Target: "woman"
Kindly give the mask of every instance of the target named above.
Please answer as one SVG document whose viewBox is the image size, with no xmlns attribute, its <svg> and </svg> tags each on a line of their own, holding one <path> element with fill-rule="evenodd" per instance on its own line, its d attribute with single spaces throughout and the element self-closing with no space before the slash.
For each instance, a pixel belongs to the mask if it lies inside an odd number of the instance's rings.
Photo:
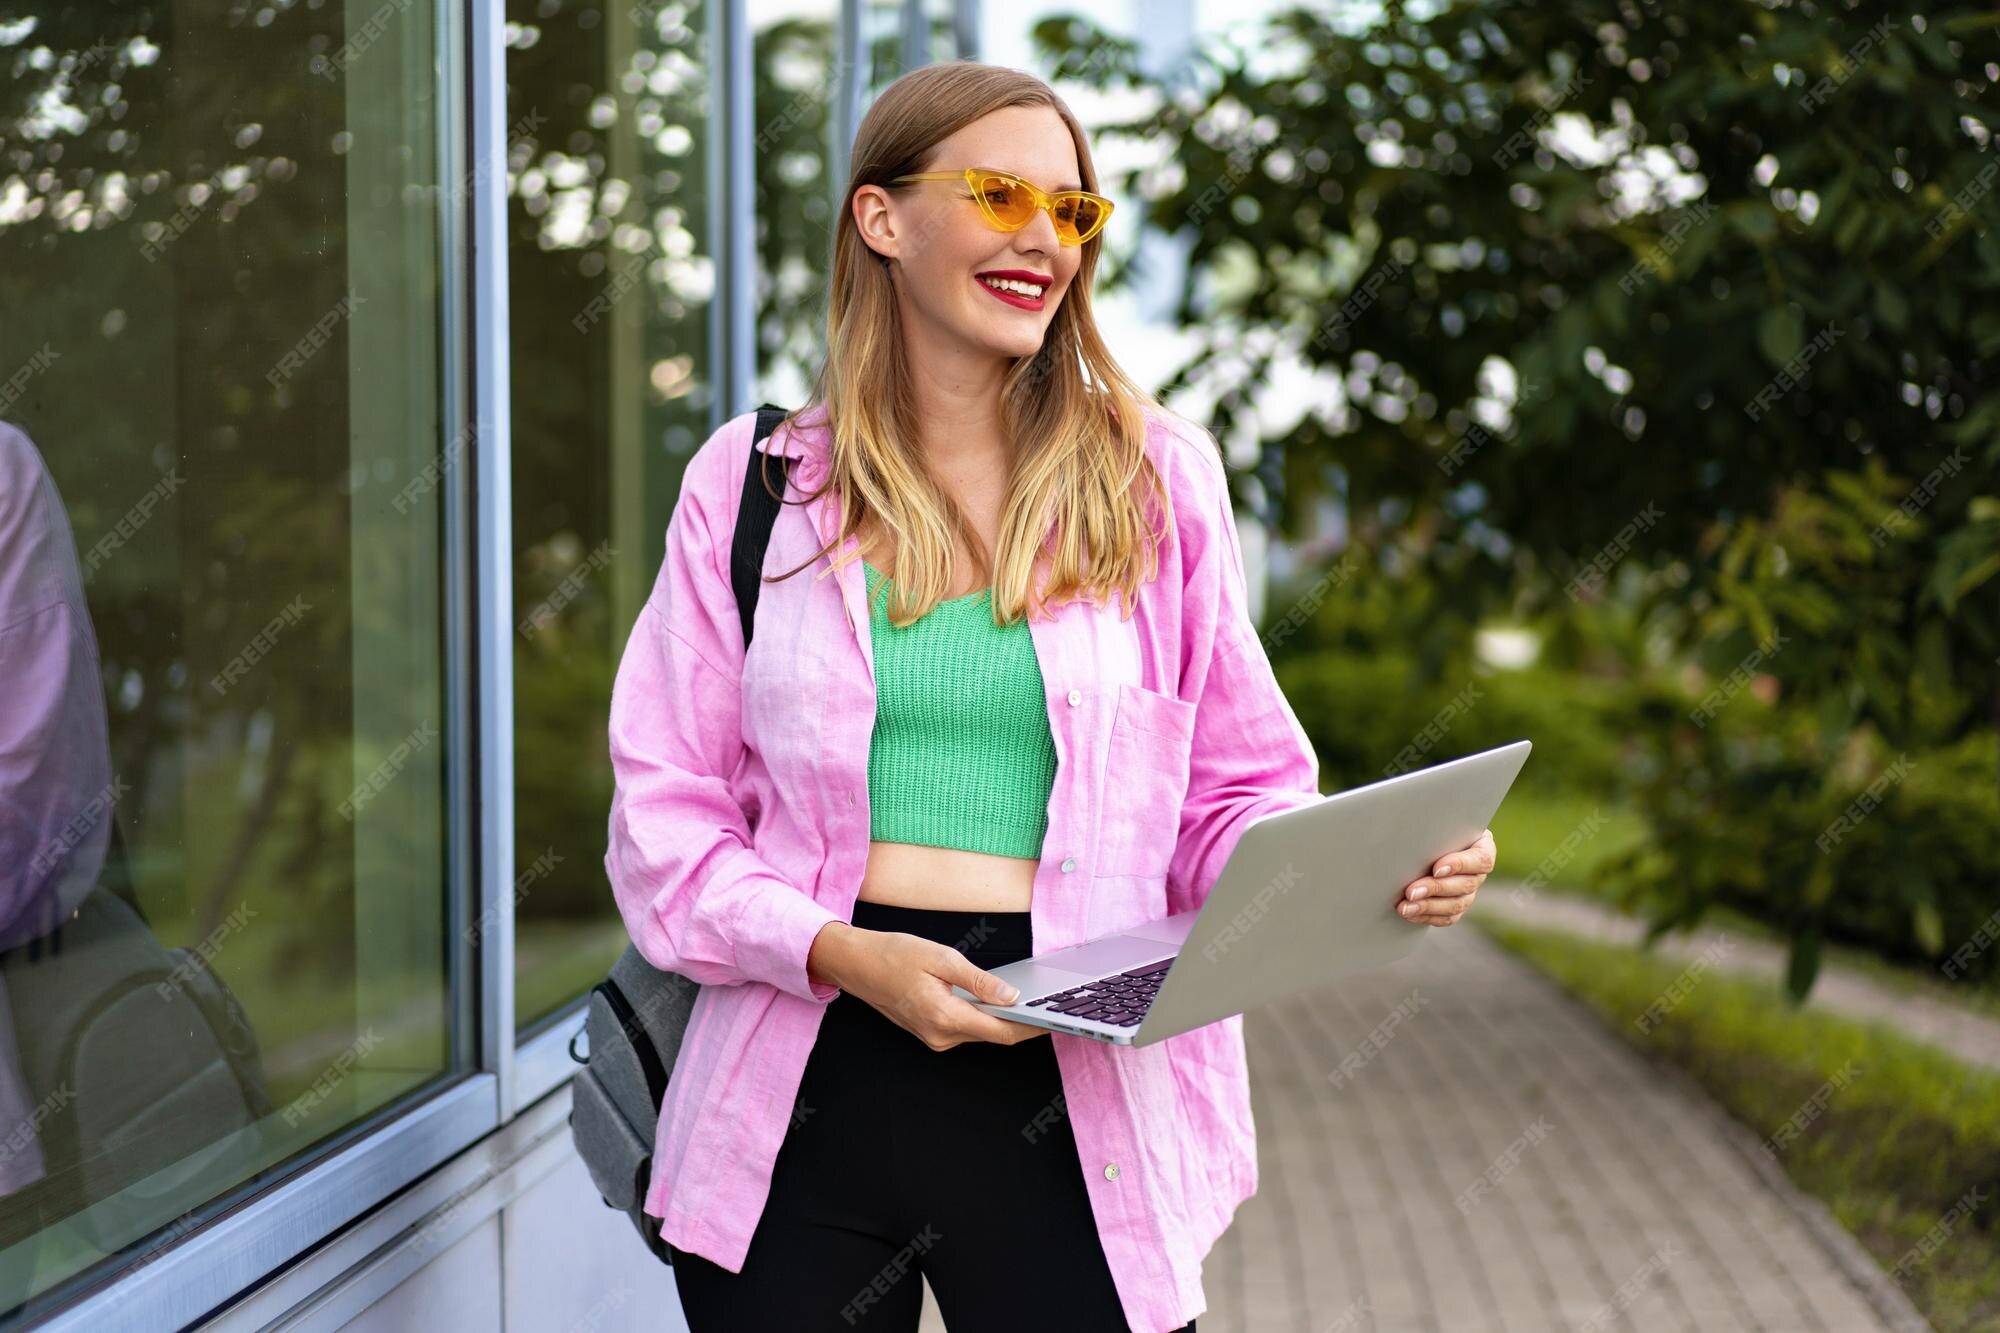
<svg viewBox="0 0 2000 1333">
<path fill-rule="evenodd" d="M 923 1272 L 952 1331 L 1194 1329 L 1202 1258 L 1257 1179 L 1240 1016 L 1143 1048 L 1116 1047 L 1001 1020 L 954 996 L 953 984 L 992 1002 L 1014 999 L 987 968 L 1199 906 L 1248 820 L 1318 799 L 1317 762 L 1249 621 L 1225 475 L 1213 439 L 1163 412 L 1118 369 L 1093 326 L 1089 294 L 1104 214 L 1082 128 L 1046 84 L 1019 71 L 961 62 L 916 70 L 885 89 L 860 126 L 833 255 L 826 359 L 811 399 L 765 446 L 795 464 L 767 555 L 751 650 L 745 654 L 727 566 L 754 415 L 722 426 L 688 464 L 657 584 L 630 642 L 614 690 L 609 741 L 617 780 L 607 867 L 631 935 L 652 963 L 704 983 L 663 1104 L 646 1212 L 660 1218 L 692 1330 L 915 1329 Z M 1413 922 L 1451 924 L 1493 863 L 1490 834 L 1405 891 Z"/>
</svg>

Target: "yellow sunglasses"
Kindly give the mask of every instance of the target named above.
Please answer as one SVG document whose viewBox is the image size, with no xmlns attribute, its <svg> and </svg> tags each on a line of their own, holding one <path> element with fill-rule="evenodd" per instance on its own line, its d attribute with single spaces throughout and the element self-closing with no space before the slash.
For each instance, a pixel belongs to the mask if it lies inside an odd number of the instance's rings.
<svg viewBox="0 0 2000 1333">
<path fill-rule="evenodd" d="M 1038 208 L 1048 210 L 1062 246 L 1081 245 L 1100 232 L 1115 205 L 1108 198 L 1086 191 L 1066 191 L 1050 194 L 1018 176 L 1001 170 L 974 167 L 958 171 L 929 172 L 900 176 L 891 182 L 961 180 L 967 184 L 988 222 L 996 229 L 1008 233 L 1026 226 Z"/>
</svg>

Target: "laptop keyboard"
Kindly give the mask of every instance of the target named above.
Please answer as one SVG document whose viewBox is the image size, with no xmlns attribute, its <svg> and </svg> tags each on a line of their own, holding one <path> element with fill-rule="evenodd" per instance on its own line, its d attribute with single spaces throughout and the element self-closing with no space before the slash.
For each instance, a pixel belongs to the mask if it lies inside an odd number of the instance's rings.
<svg viewBox="0 0 2000 1333">
<path fill-rule="evenodd" d="M 1169 959 L 1146 967 L 1119 973 L 1067 990 L 1027 1001 L 1027 1007 L 1045 1006 L 1052 1012 L 1099 1021 L 1112 1026 L 1133 1027 L 1142 1020 L 1173 960 Z"/>
</svg>

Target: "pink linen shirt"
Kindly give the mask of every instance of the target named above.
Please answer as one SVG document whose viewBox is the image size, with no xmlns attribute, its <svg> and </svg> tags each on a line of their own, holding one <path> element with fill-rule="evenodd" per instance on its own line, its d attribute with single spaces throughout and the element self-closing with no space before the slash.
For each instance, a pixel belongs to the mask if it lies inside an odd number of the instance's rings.
<svg viewBox="0 0 2000 1333">
<path fill-rule="evenodd" d="M 67 507 L 35 444 L 19 429 L 0 420 L 0 951 L 46 936 L 69 917 L 100 878 L 113 823 L 104 813 L 121 788 L 112 771 L 101 665 Z M 32 1016 L 14 1013 L 5 983 L 0 980 L 0 1124 L 27 1127 L 39 1121 L 20 1062 L 16 1023 Z M 47 1175 L 38 1135 L 30 1134 L 16 1151 L 0 1150 L 0 1196 L 11 1195 Z"/>
<path fill-rule="evenodd" d="M 862 567 L 855 559 L 833 572 L 831 555 L 763 589 L 747 661 L 727 569 L 755 413 L 722 425 L 690 459 L 666 534 L 666 556 L 619 665 L 610 711 L 609 747 L 615 775 L 606 869 L 634 943 L 651 963 L 703 983 L 665 1094 L 646 1205 L 667 1241 L 740 1273 L 826 1005 L 839 991 L 807 978 L 808 949 L 826 923 L 850 920 L 871 842 L 867 763 L 877 700 Z M 1075 599 L 1030 622 L 1059 760 L 1029 915 L 1035 950 L 1052 950 L 1200 906 L 1249 821 L 1319 800 L 1317 757 L 1279 686 L 1247 612 L 1244 569 L 1221 457 L 1209 433 L 1166 414 L 1148 413 L 1147 448 L 1175 511 L 1155 579 L 1141 586 L 1134 613 Z M 1051 1034 L 1082 1172 L 1105 1255 L 1132 1330 L 1165 1333 L 1202 1314 L 1201 1261 L 1257 1184 L 1257 1158 L 1240 1015 L 1137 1049 Z M 838 531 L 832 491 L 812 503 L 781 508 L 766 557 L 766 575 L 800 566 Z M 829 435 L 823 406 L 774 434 L 766 448 L 796 459 L 789 499 L 815 490 L 826 476 Z"/>
</svg>

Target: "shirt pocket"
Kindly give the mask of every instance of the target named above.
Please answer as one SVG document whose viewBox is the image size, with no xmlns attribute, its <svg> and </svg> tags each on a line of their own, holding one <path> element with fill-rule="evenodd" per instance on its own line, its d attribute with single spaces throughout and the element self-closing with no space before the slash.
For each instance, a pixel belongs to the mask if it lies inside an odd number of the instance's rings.
<svg viewBox="0 0 2000 1333">
<path fill-rule="evenodd" d="M 1177 843 L 1180 813 L 1189 785 L 1191 751 L 1196 705 L 1130 683 L 1120 683 L 1107 749 L 1104 802 L 1105 814 L 1100 837 L 1098 875 L 1165 878 Z"/>
</svg>

